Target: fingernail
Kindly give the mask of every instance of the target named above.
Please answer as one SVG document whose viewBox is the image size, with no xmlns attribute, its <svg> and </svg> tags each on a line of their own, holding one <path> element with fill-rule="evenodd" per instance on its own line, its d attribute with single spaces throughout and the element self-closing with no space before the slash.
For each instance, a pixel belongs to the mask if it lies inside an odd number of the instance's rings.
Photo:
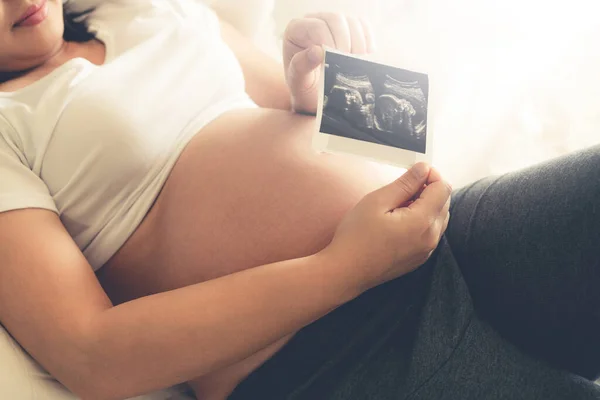
<svg viewBox="0 0 600 400">
<path fill-rule="evenodd" d="M 426 164 L 422 163 L 417 163 L 419 164 L 414 165 L 412 169 L 414 174 L 417 178 L 421 179 L 425 178 L 428 174 L 429 172 L 429 168 Z"/>
<path fill-rule="evenodd" d="M 316 46 L 309 50 L 308 55 L 309 60 L 314 63 L 320 63 L 321 61 L 321 48 L 320 48 Z"/>
</svg>

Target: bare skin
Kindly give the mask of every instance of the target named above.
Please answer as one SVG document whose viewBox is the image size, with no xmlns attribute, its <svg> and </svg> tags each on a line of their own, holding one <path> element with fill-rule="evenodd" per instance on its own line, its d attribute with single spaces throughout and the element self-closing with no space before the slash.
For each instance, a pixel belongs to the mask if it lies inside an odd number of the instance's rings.
<svg viewBox="0 0 600 400">
<path fill-rule="evenodd" d="M 339 156 L 319 154 L 312 150 L 310 141 L 315 128 L 313 118 L 277 110 L 247 110 L 232 112 L 217 119 L 195 137 L 180 157 L 156 203 L 134 235 L 98 274 L 100 279 L 113 302 L 120 302 L 201 282 L 256 266 L 315 253 L 327 245 L 343 215 L 367 193 L 392 180 L 397 174 L 378 166 Z M 206 398 L 219 398 L 284 344 L 288 337 L 241 364 L 196 380 L 194 388 Z"/>
<path fill-rule="evenodd" d="M 224 28 L 223 35 L 241 63 L 250 96 L 265 109 L 238 110 L 219 117 L 195 136 L 181 155 L 159 197 L 141 225 L 96 277 L 54 213 L 41 210 L 16 210 L 0 215 L 0 238 L 9 245 L 1 247 L 0 321 L 41 364 L 75 393 L 85 398 L 123 398 L 189 380 L 199 399 L 224 399 L 242 379 L 282 347 L 294 332 L 369 288 L 419 267 L 431 253 L 448 223 L 449 189 L 435 170 L 421 164 L 389 186 L 373 191 L 398 176 L 398 172 L 352 159 L 315 153 L 310 146 L 315 119 L 274 108 L 314 113 L 315 67 L 321 62 L 310 52 L 324 45 L 340 44 L 343 50 L 360 52 L 370 48 L 366 26 L 357 20 L 329 14 L 293 22 L 283 53 L 289 93 L 278 65 L 256 52 L 234 32 Z M 31 84 L 74 57 L 84 57 L 98 65 L 104 61 L 104 46 L 98 40 L 81 44 L 61 42 L 61 1 L 51 0 L 48 22 L 33 31 L 14 25 L 28 3 L 0 0 L 1 24 L 0 72 L 22 71 L 17 77 L 0 84 L 1 91 L 14 91 Z M 336 230 L 339 221 L 362 199 L 359 204 Z M 162 361 L 160 371 L 152 367 L 159 357 Z M 248 335 L 241 339 L 236 333 L 243 329 Z M 28 315 L 26 324 L 19 318 Z"/>
</svg>

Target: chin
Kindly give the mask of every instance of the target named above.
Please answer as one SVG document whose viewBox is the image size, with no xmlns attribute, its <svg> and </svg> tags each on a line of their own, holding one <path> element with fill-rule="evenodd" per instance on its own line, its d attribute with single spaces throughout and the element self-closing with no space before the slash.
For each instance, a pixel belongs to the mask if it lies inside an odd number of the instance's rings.
<svg viewBox="0 0 600 400">
<path fill-rule="evenodd" d="M 64 22 L 62 11 L 62 0 L 47 0 L 48 8 L 48 14 L 45 20 L 38 25 L 27 27 L 23 27 L 13 31 L 10 40 L 12 51 L 7 49 L 8 53 L 14 55 L 10 58 L 21 60 L 23 64 L 11 66 L 11 70 L 25 70 L 42 63 L 49 57 L 55 53 L 58 48 L 63 44 Z"/>
<path fill-rule="evenodd" d="M 64 30 L 64 20 L 62 4 L 62 0 L 47 0 L 48 10 L 47 18 L 40 24 L 38 26 L 32 27 L 31 32 L 34 35 L 39 35 L 38 41 L 48 43 L 59 42 L 62 38 Z"/>
</svg>

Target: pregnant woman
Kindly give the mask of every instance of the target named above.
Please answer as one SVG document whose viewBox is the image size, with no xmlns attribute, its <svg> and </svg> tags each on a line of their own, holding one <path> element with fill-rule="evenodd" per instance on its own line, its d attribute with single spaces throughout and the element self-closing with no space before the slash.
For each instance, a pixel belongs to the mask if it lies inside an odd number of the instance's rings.
<svg viewBox="0 0 600 400">
<path fill-rule="evenodd" d="M 322 44 L 359 54 L 374 49 L 368 25 L 357 19 L 323 13 L 292 21 L 285 34 L 284 74 L 203 6 L 184 0 L 107 0 L 79 18 L 64 13 L 62 0 L 0 0 L 0 322 L 43 367 L 82 399 L 121 399 L 188 381 L 199 399 L 520 399 L 600 399 L 600 390 L 590 381 L 600 373 L 600 253 L 599 179 L 600 149 L 596 148 L 522 172 L 479 182 L 456 193 L 449 224 L 450 188 L 435 169 L 420 163 L 396 180 L 382 167 L 348 158 L 315 153 L 310 144 L 315 122 L 317 67 L 324 57 L 318 46 Z"/>
</svg>

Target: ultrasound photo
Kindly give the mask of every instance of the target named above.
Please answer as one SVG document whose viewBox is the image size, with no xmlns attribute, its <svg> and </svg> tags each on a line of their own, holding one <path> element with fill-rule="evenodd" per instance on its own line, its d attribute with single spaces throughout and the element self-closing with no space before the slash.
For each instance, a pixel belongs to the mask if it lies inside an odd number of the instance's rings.
<svg viewBox="0 0 600 400">
<path fill-rule="evenodd" d="M 427 75 L 364 60 L 327 51 L 325 60 L 320 132 L 394 147 L 421 153 L 426 153 L 428 86 Z"/>
</svg>

